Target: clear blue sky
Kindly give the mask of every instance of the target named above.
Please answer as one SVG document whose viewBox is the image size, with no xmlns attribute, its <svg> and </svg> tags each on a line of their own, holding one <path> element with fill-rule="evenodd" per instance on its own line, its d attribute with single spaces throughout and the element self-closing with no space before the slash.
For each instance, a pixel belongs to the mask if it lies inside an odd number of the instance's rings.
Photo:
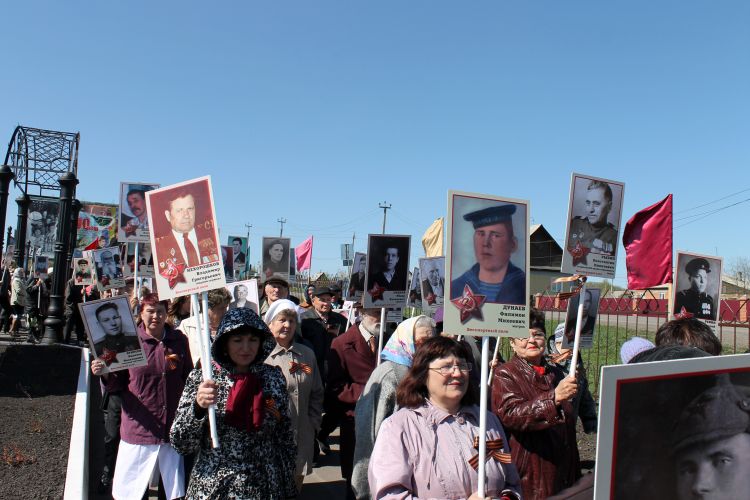
<svg viewBox="0 0 750 500">
<path fill-rule="evenodd" d="M 475 2 L 409 1 L 315 1 L 309 2 L 13 2 L 3 6 L 3 76 L 0 80 L 0 139 L 6 145 L 16 124 L 81 133 L 78 198 L 114 203 L 120 180 L 170 183 L 212 174 L 222 236 L 245 232 L 244 223 L 252 223 L 251 260 L 255 265 L 261 236 L 278 234 L 278 217 L 288 219 L 284 232 L 296 244 L 314 233 L 313 271 L 340 269 L 339 245 L 357 234 L 356 249 L 364 251 L 367 233 L 380 233 L 382 218 L 378 202 L 390 202 L 387 232 L 413 235 L 412 267 L 422 253 L 419 237 L 430 222 L 444 214 L 448 188 L 532 200 L 532 219 L 563 241 L 570 176 L 572 170 L 626 182 L 623 220 L 671 192 L 675 194 L 675 249 L 722 255 L 728 263 L 750 249 L 747 215 L 750 203 L 743 203 L 684 226 L 682 218 L 750 198 L 750 190 L 686 213 L 695 206 L 750 188 L 750 4 L 746 1 L 479 1 Z M 625 281 L 624 250 L 616 273 Z M 15 207 L 9 207 L 9 220 L 15 223 Z"/>
</svg>

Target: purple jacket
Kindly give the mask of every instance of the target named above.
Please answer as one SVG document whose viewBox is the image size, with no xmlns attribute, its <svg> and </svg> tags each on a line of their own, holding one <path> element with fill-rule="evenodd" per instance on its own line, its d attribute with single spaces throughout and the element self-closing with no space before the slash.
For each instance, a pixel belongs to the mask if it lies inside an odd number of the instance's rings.
<svg viewBox="0 0 750 500">
<path fill-rule="evenodd" d="M 373 499 L 406 499 L 423 498 L 466 499 L 478 490 L 478 473 L 469 465 L 469 461 L 477 452 L 472 442 L 479 429 L 479 408 L 475 406 L 464 407 L 454 416 L 428 402 L 424 406 L 412 409 L 403 408 L 384 421 L 380 428 L 370 460 L 368 473 L 370 489 Z M 509 498 L 518 497 L 520 480 L 514 464 L 502 464 L 492 457 L 487 462 L 486 496 L 499 497 L 503 490 L 510 490 Z M 487 419 L 487 440 L 502 439 L 504 444 L 502 451 L 508 453 L 509 449 L 504 432 L 496 416 L 488 412 Z"/>
<path fill-rule="evenodd" d="M 111 373 L 106 383 L 108 391 L 120 391 L 122 400 L 121 440 L 131 444 L 160 444 L 169 442 L 169 433 L 186 380 L 192 368 L 187 336 L 165 324 L 165 332 L 162 341 L 158 341 L 146 333 L 144 327 L 140 325 L 137 332 L 142 341 L 147 361 L 147 365 Z M 172 358 L 168 364 L 167 354 Z"/>
</svg>

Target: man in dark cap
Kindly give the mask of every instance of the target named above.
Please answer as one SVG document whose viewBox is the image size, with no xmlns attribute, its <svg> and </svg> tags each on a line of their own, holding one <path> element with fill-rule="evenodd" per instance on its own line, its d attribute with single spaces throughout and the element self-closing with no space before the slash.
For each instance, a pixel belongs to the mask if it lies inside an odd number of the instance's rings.
<svg viewBox="0 0 750 500">
<path fill-rule="evenodd" d="M 303 341 L 313 349 L 321 374 L 325 375 L 324 363 L 333 339 L 346 330 L 346 321 L 343 316 L 332 311 L 332 305 L 333 291 L 327 287 L 320 287 L 315 290 L 312 299 L 312 307 L 304 312 L 300 317 L 301 333 Z"/>
<path fill-rule="evenodd" d="M 684 309 L 698 319 L 715 319 L 713 298 L 706 293 L 707 281 L 707 274 L 711 272 L 710 263 L 704 258 L 696 258 L 689 261 L 686 266 L 685 270 L 689 277 L 690 285 L 689 289 L 682 290 L 676 293 L 674 310 L 677 315 Z"/>
<path fill-rule="evenodd" d="M 465 285 L 468 285 L 474 293 L 487 296 L 487 302 L 517 305 L 526 305 L 525 289 L 526 285 L 525 272 L 510 262 L 511 254 L 517 250 L 518 243 L 513 231 L 512 216 L 516 210 L 516 205 L 507 204 L 487 208 L 465 214 L 463 218 L 473 224 L 474 230 L 473 244 L 476 263 L 466 272 L 451 282 L 451 300 L 463 295 Z"/>
<path fill-rule="evenodd" d="M 608 183 L 596 180 L 592 180 L 587 188 L 585 203 L 585 212 L 583 216 L 576 216 L 571 220 L 567 247 L 572 250 L 579 242 L 593 253 L 614 256 L 617 242 L 617 229 L 607 220 L 612 207 L 612 191 Z"/>
<path fill-rule="evenodd" d="M 716 386 L 710 388 L 699 395 L 683 410 L 673 431 L 672 444 L 676 467 L 676 491 L 678 499 L 737 499 L 750 497 L 750 410 L 750 388 L 732 384 L 727 375 L 720 375 Z"/>
</svg>

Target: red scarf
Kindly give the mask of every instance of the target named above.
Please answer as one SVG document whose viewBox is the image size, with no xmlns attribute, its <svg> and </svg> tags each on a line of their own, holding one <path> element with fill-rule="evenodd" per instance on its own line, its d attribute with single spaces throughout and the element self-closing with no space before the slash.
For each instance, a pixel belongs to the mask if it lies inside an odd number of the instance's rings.
<svg viewBox="0 0 750 500">
<path fill-rule="evenodd" d="M 543 376 L 545 373 L 545 366 L 543 365 L 540 366 L 532 365 L 531 366 L 534 370 L 539 376 Z"/>
<path fill-rule="evenodd" d="M 258 430 L 262 422 L 264 414 L 264 403 L 261 380 L 251 373 L 243 373 L 241 374 L 234 374 L 230 376 L 234 383 L 229 392 L 226 408 L 225 422 L 233 427 L 250 432 Z"/>
</svg>

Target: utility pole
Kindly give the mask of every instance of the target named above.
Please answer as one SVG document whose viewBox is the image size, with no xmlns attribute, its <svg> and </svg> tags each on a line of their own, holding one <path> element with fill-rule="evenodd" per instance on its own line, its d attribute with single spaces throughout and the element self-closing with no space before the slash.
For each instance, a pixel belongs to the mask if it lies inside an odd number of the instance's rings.
<svg viewBox="0 0 750 500">
<path fill-rule="evenodd" d="M 288 220 L 282 217 L 283 218 L 276 219 L 278 220 L 276 221 L 280 223 L 280 237 L 284 236 L 283 235 L 283 227 L 284 225 L 287 221 Z"/>
<path fill-rule="evenodd" d="M 245 262 L 245 279 L 250 275 L 251 268 L 250 270 L 250 252 L 249 254 L 250 248 L 250 230 L 253 226 L 251 224 L 245 223 L 245 226 L 247 230 L 246 237 L 246 244 L 245 251 L 246 249 Z"/>
<path fill-rule="evenodd" d="M 389 208 L 390 210 L 392 206 L 385 201 L 384 202 L 379 204 L 379 208 L 382 208 L 384 212 L 383 220 L 382 233 L 383 234 L 385 234 L 387 211 Z"/>
</svg>

